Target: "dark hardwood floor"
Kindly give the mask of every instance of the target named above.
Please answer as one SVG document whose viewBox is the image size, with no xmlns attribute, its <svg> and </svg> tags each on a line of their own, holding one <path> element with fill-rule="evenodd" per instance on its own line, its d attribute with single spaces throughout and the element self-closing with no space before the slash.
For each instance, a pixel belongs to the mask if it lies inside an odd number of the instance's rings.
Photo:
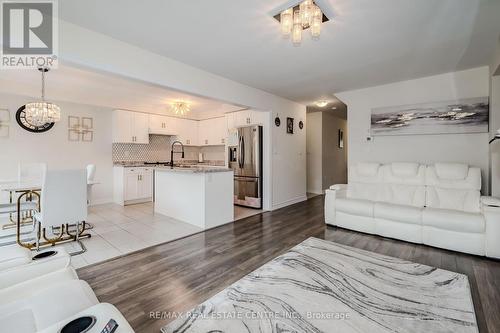
<svg viewBox="0 0 500 333">
<path fill-rule="evenodd" d="M 311 236 L 329 240 L 355 247 L 465 274 L 469 277 L 476 314 L 480 332 L 500 333 L 500 262 L 483 258 L 404 242 L 325 226 L 323 216 L 323 196 L 316 196 L 307 201 L 272 212 L 268 212 L 182 239 L 150 248 L 119 258 L 78 270 L 78 275 L 92 286 L 100 301 L 115 304 L 138 333 L 160 332 L 160 327 L 172 320 L 150 318 L 150 312 L 171 312 L 188 310 L 215 294 L 253 270 Z"/>
</svg>

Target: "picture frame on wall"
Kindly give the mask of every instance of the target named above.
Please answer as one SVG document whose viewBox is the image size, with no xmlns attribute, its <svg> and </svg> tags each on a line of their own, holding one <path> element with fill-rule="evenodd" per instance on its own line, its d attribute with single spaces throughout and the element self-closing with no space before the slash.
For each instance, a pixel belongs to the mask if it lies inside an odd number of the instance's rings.
<svg viewBox="0 0 500 333">
<path fill-rule="evenodd" d="M 341 149 L 345 148 L 344 147 L 344 134 L 342 129 L 339 129 L 338 132 L 338 147 Z"/>
<path fill-rule="evenodd" d="M 8 138 L 10 133 L 9 134 L 10 124 L 10 113 L 8 109 L 0 109 L 0 138 Z"/>
<path fill-rule="evenodd" d="M 289 134 L 293 134 L 294 132 L 294 118 L 288 117 L 287 118 L 287 133 Z"/>
</svg>

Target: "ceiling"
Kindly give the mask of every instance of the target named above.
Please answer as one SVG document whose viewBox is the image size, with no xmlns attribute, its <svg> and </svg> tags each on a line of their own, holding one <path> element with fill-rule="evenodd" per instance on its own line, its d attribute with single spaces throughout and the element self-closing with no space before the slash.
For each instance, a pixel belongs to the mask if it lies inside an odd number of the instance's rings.
<svg viewBox="0 0 500 333">
<path fill-rule="evenodd" d="M 136 81 L 66 66 L 60 66 L 46 74 L 46 99 L 56 101 L 63 101 L 107 107 L 114 109 L 124 109 L 151 113 L 172 115 L 171 104 L 176 101 L 186 101 L 191 105 L 191 111 L 185 117 L 193 119 L 205 119 L 221 115 L 225 113 L 242 109 L 244 107 L 226 104 L 218 101 L 194 96 Z M 32 98 L 40 98 L 41 92 L 41 73 L 35 70 L 10 71 L 2 71 L 0 78 L 0 92 L 4 93 L 28 96 Z"/>
<path fill-rule="evenodd" d="M 319 99 L 330 99 L 337 92 L 481 66 L 490 64 L 500 31 L 500 0 L 316 0 L 326 11 L 334 14 L 333 20 L 323 25 L 320 41 L 312 41 L 306 35 L 301 47 L 294 47 L 290 41 L 281 38 L 278 24 L 272 17 L 276 10 L 292 0 L 219 0 L 215 1 L 197 0 L 151 0 L 147 1 L 127 0 L 116 1 L 108 0 L 65 0 L 59 2 L 59 12 L 62 19 L 171 58 L 254 87 L 306 104 Z"/>
</svg>

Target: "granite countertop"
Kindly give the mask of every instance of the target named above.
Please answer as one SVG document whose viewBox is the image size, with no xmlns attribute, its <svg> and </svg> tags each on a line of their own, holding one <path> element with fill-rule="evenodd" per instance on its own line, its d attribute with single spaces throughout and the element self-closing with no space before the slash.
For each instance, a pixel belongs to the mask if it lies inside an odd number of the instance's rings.
<svg viewBox="0 0 500 333">
<path fill-rule="evenodd" d="M 118 167 L 130 168 L 135 167 L 149 167 L 153 168 L 162 167 L 170 167 L 165 164 L 151 164 L 143 162 L 114 162 L 113 166 Z M 175 165 L 189 166 L 191 167 L 195 166 L 206 167 L 214 167 L 216 168 L 225 167 L 223 161 L 198 163 L 197 161 L 185 161 L 183 162 L 176 162 Z"/>
<path fill-rule="evenodd" d="M 157 171 L 164 172 L 171 172 L 194 173 L 212 173 L 227 172 L 231 172 L 234 170 L 221 166 L 199 166 L 193 165 L 195 166 L 190 166 L 176 167 L 175 165 L 173 169 L 169 166 L 159 166 L 155 167 L 156 172 Z"/>
</svg>

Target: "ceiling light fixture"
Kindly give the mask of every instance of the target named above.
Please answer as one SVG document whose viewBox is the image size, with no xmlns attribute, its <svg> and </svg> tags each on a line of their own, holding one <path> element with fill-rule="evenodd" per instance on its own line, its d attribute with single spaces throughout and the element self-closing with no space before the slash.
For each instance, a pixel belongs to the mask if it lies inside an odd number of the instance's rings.
<svg viewBox="0 0 500 333">
<path fill-rule="evenodd" d="M 187 114 L 190 110 L 190 106 L 187 102 L 181 101 L 177 101 L 179 102 L 174 102 L 171 106 L 172 111 L 176 114 L 179 115 L 183 115 Z"/>
<path fill-rule="evenodd" d="M 317 6 L 313 0 L 305 0 L 293 7 L 289 8 L 274 16 L 274 18 L 280 22 L 282 36 L 285 38 L 292 36 L 292 42 L 294 46 L 300 46 L 302 39 L 302 31 L 310 28 L 311 38 L 314 40 L 318 40 L 321 33 L 321 24 L 330 20 L 324 15 L 324 14 L 319 6 Z"/>
<path fill-rule="evenodd" d="M 42 126 L 46 124 L 58 122 L 61 117 L 61 111 L 59 106 L 55 104 L 45 101 L 45 73 L 49 71 L 49 68 L 39 68 L 39 70 L 42 74 L 42 80 L 41 101 L 28 103 L 25 105 L 25 109 L 26 121 L 30 124 L 37 127 Z"/>
<path fill-rule="evenodd" d="M 328 101 L 324 100 L 320 100 L 315 102 L 316 106 L 320 107 L 324 107 L 328 105 Z"/>
</svg>

